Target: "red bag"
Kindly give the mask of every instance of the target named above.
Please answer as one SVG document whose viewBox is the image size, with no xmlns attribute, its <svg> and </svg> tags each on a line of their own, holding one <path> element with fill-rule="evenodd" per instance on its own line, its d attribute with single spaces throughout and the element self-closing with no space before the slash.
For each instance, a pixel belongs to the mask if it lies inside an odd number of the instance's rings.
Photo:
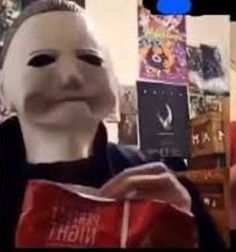
<svg viewBox="0 0 236 252">
<path fill-rule="evenodd" d="M 184 247 L 196 247 L 196 241 L 195 222 L 193 216 L 180 211 L 165 203 L 151 200 L 116 201 L 111 199 L 100 198 L 89 194 L 81 193 L 78 186 L 66 185 L 40 180 L 31 180 L 28 184 L 25 196 L 22 213 L 20 217 L 16 233 L 16 248 L 27 248 L 56 248 L 61 247 L 68 248 L 91 247 L 153 247 L 157 248 Z"/>
</svg>

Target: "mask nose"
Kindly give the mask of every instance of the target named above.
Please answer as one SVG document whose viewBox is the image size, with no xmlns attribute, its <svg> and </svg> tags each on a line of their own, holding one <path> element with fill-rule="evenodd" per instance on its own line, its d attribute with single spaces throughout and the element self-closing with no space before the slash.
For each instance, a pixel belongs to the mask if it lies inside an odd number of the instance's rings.
<svg viewBox="0 0 236 252">
<path fill-rule="evenodd" d="M 77 90 L 82 88 L 84 84 L 84 78 L 82 66 L 79 66 L 79 63 L 75 62 L 71 59 L 63 62 L 62 61 L 58 70 L 59 72 L 60 80 L 62 88 L 69 89 Z"/>
</svg>

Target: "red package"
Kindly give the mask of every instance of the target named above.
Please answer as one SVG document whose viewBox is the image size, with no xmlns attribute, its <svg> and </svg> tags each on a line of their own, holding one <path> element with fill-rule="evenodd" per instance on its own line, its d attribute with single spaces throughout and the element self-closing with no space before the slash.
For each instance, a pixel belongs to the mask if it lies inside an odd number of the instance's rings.
<svg viewBox="0 0 236 252">
<path fill-rule="evenodd" d="M 152 200 L 146 200 L 116 201 L 112 199 L 106 199 L 82 192 L 78 186 L 60 184 L 42 180 L 31 180 L 28 184 L 25 196 L 22 213 L 19 220 L 16 233 L 16 248 L 57 248 L 62 247 L 66 248 L 93 247 L 131 247 L 182 248 L 186 247 L 191 248 L 196 247 L 196 240 L 195 223 L 194 218 L 191 214 L 187 214 L 165 203 Z"/>
</svg>

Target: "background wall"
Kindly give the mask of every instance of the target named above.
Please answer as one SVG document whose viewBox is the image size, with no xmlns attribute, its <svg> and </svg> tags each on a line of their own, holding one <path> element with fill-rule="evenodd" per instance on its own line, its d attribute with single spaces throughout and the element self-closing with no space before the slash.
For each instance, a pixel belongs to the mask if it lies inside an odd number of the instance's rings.
<svg viewBox="0 0 236 252">
<path fill-rule="evenodd" d="M 138 35 L 137 22 L 137 12 L 138 0 L 101 0 L 97 1 L 91 0 L 86 0 L 86 8 L 95 25 L 98 35 L 107 46 L 110 52 L 111 56 L 113 60 L 115 70 L 121 84 L 134 85 L 134 82 L 138 75 L 138 46 L 137 39 Z"/>
<path fill-rule="evenodd" d="M 114 68 L 116 72 L 120 85 L 135 85 L 135 82 L 138 77 L 138 69 L 139 65 L 138 58 L 138 43 L 137 39 L 138 35 L 137 26 L 137 7 L 140 0 L 101 0 L 97 1 L 91 0 L 86 0 L 86 8 L 95 25 L 98 35 L 107 46 L 108 47 L 114 64 Z M 229 16 L 213 15 L 206 15 L 198 17 L 193 17 L 187 16 L 186 20 L 187 38 L 187 44 L 198 46 L 201 42 L 208 45 L 218 46 L 222 56 L 224 66 L 226 70 L 229 69 L 229 33 L 230 31 Z M 109 139 L 114 142 L 118 141 L 116 125 L 109 125 Z"/>
<path fill-rule="evenodd" d="M 236 121 L 236 69 L 235 71 L 232 67 L 230 70 L 230 83 L 231 87 L 230 94 L 230 121 Z"/>
</svg>

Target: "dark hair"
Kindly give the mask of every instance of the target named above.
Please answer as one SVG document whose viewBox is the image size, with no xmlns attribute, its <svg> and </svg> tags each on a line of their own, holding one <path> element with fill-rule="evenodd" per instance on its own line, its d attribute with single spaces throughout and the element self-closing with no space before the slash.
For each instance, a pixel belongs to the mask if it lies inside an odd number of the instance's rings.
<svg viewBox="0 0 236 252">
<path fill-rule="evenodd" d="M 21 13 L 10 28 L 6 33 L 6 34 L 3 46 L 0 55 L 0 69 L 3 67 L 4 61 L 8 51 L 11 42 L 13 38 L 17 31 L 26 20 L 35 15 L 55 11 L 68 11 L 76 13 L 81 14 L 83 13 L 84 9 L 76 3 L 72 1 L 66 0 L 38 0 L 33 2 L 22 11 Z"/>
</svg>

